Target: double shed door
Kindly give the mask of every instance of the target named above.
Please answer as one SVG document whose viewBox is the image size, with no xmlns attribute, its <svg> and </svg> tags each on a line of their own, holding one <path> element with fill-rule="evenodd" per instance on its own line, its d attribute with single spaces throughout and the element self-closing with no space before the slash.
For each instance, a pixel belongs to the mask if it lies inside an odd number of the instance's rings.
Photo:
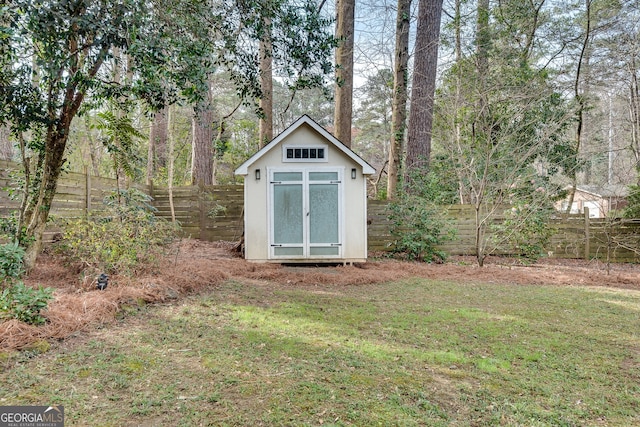
<svg viewBox="0 0 640 427">
<path fill-rule="evenodd" d="M 316 168 L 312 169 L 274 169 L 269 171 L 270 187 L 270 248 L 269 255 L 271 259 L 341 258 L 343 252 L 342 189 L 343 170 L 334 168 Z"/>
</svg>

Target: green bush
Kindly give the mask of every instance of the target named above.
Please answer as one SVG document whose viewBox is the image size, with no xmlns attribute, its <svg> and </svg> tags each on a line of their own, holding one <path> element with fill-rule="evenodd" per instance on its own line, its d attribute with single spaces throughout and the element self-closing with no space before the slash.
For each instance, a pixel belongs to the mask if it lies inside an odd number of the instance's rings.
<svg viewBox="0 0 640 427">
<path fill-rule="evenodd" d="M 9 243 L 0 245 L 0 283 L 17 279 L 24 273 L 23 265 L 24 249 L 19 246 L 17 242 Z"/>
<path fill-rule="evenodd" d="M 26 236 L 26 227 L 24 226 L 20 227 L 20 232 L 18 232 L 19 223 L 19 219 L 17 213 L 13 212 L 7 217 L 0 218 L 0 238 L 4 238 L 6 240 L 13 240 L 17 238 L 19 243 L 24 246 L 25 246 L 33 242 L 34 238 Z"/>
<path fill-rule="evenodd" d="M 22 282 L 18 280 L 24 272 L 23 265 L 24 249 L 15 242 L 6 244 L 0 245 L 0 282 L 3 286 L 2 292 L 0 292 L 0 321 L 12 319 L 16 319 L 27 323 L 37 325 L 42 324 L 47 320 L 39 313 L 47 307 L 48 301 L 52 299 L 53 290 L 49 288 L 41 288 L 35 289 L 28 287 Z"/>
<path fill-rule="evenodd" d="M 414 176 L 408 189 L 400 194 L 397 200 L 390 204 L 391 233 L 394 239 L 393 252 L 405 254 L 409 259 L 429 262 L 436 261 L 444 261 L 447 254 L 436 247 L 454 237 L 454 230 L 449 227 L 444 214 L 436 202 L 441 200 L 441 196 L 438 192 L 437 181 L 432 172 L 427 174 Z"/>
<path fill-rule="evenodd" d="M 48 303 L 53 297 L 53 289 L 40 287 L 36 290 L 25 285 L 21 282 L 18 282 L 6 288 L 0 293 L 0 320 L 16 319 L 34 325 L 39 325 L 45 323 L 46 318 L 41 315 L 41 311 L 47 307 Z"/>
<path fill-rule="evenodd" d="M 627 199 L 628 204 L 624 211 L 623 216 L 626 218 L 640 218 L 640 186 L 636 185 L 630 185 L 629 188 L 629 193 Z"/>
<path fill-rule="evenodd" d="M 153 262 L 164 246 L 172 241 L 177 232 L 177 226 L 154 215 L 155 210 L 150 204 L 151 198 L 137 189 L 116 191 L 104 199 L 104 209 L 81 219 L 68 221 L 63 226 L 65 232 L 59 246 L 64 255 L 70 259 L 101 271 L 110 272 L 130 273 L 138 265 Z"/>
<path fill-rule="evenodd" d="M 534 261 L 545 255 L 545 249 L 548 245 L 554 231 L 548 225 L 553 212 L 553 208 L 549 206 L 537 206 L 533 204 L 521 203 L 517 203 L 510 209 L 504 212 L 505 216 L 504 221 L 500 224 L 493 226 L 496 238 L 495 239 L 498 246 L 503 242 L 512 246 L 518 256 L 525 260 Z"/>
</svg>

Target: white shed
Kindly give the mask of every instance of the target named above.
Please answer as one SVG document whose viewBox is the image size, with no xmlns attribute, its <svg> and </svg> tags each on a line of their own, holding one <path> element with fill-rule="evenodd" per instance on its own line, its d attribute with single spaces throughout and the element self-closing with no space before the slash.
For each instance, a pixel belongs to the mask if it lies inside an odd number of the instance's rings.
<svg viewBox="0 0 640 427">
<path fill-rule="evenodd" d="M 376 172 L 370 165 L 305 114 L 235 170 L 235 174 L 244 176 L 244 215 L 245 259 L 256 262 L 306 263 L 338 262 L 345 263 L 367 261 L 367 204 L 366 177 Z"/>
</svg>

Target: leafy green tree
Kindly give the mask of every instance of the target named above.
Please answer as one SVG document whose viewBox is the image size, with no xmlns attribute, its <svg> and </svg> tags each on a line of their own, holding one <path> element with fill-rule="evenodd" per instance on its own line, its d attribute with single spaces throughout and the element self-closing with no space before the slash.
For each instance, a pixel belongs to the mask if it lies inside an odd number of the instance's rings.
<svg viewBox="0 0 640 427">
<path fill-rule="evenodd" d="M 150 3 L 136 0 L 86 2 L 82 1 L 58 2 L 53 1 L 9 0 L 4 13 L 3 43 L 15 57 L 15 67 L 2 69 L 3 90 L 0 94 L 0 120 L 10 125 L 15 134 L 30 131 L 31 139 L 25 144 L 35 155 L 35 162 L 25 163 L 25 171 L 33 190 L 25 193 L 27 197 L 21 217 L 28 241 L 25 264 L 31 268 L 42 245 L 42 236 L 61 172 L 65 162 L 65 152 L 73 119 L 78 115 L 87 96 L 102 97 L 114 97 L 122 95 L 121 86 L 113 84 L 106 76 L 104 68 L 115 47 L 124 50 L 145 45 L 161 57 L 160 46 L 151 47 L 141 29 L 148 24 Z"/>
<path fill-rule="evenodd" d="M 269 70 L 278 77 L 278 82 L 285 85 L 294 97 L 297 91 L 325 86 L 333 69 L 330 54 L 337 43 L 329 28 L 331 21 L 322 15 L 315 2 L 308 0 L 266 0 L 217 2 L 212 1 L 196 2 L 189 0 L 156 0 L 164 7 L 157 14 L 169 43 L 176 44 L 176 48 L 166 53 L 171 59 L 172 66 L 157 90 L 167 93 L 167 99 L 171 100 L 171 93 L 178 94 L 194 107 L 193 138 L 193 183 L 211 183 L 212 163 L 217 156 L 214 142 L 224 130 L 230 117 L 239 110 L 240 103 L 252 108 L 265 129 L 272 128 L 272 119 L 264 120 L 274 114 L 271 107 L 261 104 L 273 95 L 267 85 L 272 77 L 264 74 Z M 233 106 L 224 107 L 216 95 L 213 85 L 222 76 L 229 79 L 237 101 Z M 152 65 L 146 73 L 151 74 L 155 72 Z M 267 59 L 270 65 L 260 64 Z"/>
<path fill-rule="evenodd" d="M 8 124 L 23 143 L 22 155 L 26 177 L 25 200 L 20 221 L 26 232 L 22 243 L 28 246 L 25 261 L 31 268 L 42 245 L 42 237 L 59 178 L 66 161 L 66 151 L 73 119 L 83 112 L 83 108 L 103 106 L 105 100 L 129 102 L 136 97 L 155 111 L 182 98 L 192 103 L 204 99 L 210 75 L 219 70 L 226 71 L 234 85 L 238 98 L 249 103 L 260 97 L 257 66 L 255 59 L 261 32 L 260 3 L 235 1 L 220 3 L 185 0 L 123 0 L 115 2 L 103 0 L 58 2 L 46 0 L 9 0 L 2 9 L 0 48 L 2 54 L 0 72 L 0 124 Z M 283 70 L 282 75 L 293 79 L 296 88 L 309 87 L 322 81 L 332 68 L 328 53 L 334 45 L 333 37 L 325 29 L 329 22 L 318 14 L 315 4 L 309 1 L 278 3 L 278 25 L 274 25 L 274 53 L 281 46 L 274 58 Z M 127 57 L 127 79 L 114 79 L 109 65 L 116 66 Z M 121 140 L 110 148 L 124 153 Z"/>
<path fill-rule="evenodd" d="M 515 212 L 524 227 L 531 211 L 521 206 L 547 211 L 558 194 L 557 186 L 550 177 L 575 168 L 576 152 L 566 133 L 574 117 L 573 111 L 550 81 L 550 73 L 540 66 L 538 52 L 532 49 L 532 42 L 539 27 L 546 23 L 538 8 L 517 8 L 516 2 L 504 2 L 501 9 L 488 9 L 488 2 L 478 1 L 476 49 L 472 56 L 458 56 L 458 61 L 444 74 L 443 85 L 439 92 L 437 128 L 440 155 L 447 157 L 454 168 L 457 179 L 458 199 L 474 205 L 476 256 L 479 265 L 502 244 L 509 243 L 510 235 L 502 230 L 500 239 L 488 238 L 494 217 L 502 213 L 505 205 L 516 207 Z M 522 21 L 518 26 L 512 26 L 505 16 Z M 510 218 L 508 224 L 513 231 L 517 220 Z M 489 19 L 489 13 L 494 13 L 495 20 Z M 505 9 L 516 6 L 516 11 Z M 515 44 L 509 40 L 522 41 Z"/>
</svg>

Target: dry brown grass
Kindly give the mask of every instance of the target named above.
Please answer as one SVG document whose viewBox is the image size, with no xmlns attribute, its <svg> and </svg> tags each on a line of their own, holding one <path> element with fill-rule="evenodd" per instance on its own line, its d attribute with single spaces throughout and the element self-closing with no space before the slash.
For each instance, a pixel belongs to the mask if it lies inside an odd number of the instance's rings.
<svg viewBox="0 0 640 427">
<path fill-rule="evenodd" d="M 294 286 L 303 288 L 321 285 L 363 285 L 388 282 L 410 277 L 417 277 L 462 283 L 466 282 L 605 286 L 640 289 L 640 266 L 616 266 L 611 274 L 607 274 L 603 266 L 573 261 L 540 263 L 533 266 L 504 265 L 496 260 L 480 269 L 470 259 L 456 258 L 445 264 L 425 264 L 388 260 L 381 260 L 360 265 L 323 267 L 284 266 L 277 264 L 259 264 L 249 263 L 235 256 L 228 245 L 185 239 L 176 244 L 159 264 L 132 277 L 113 275 L 106 291 L 96 290 L 94 276 L 84 278 L 78 268 L 64 265 L 59 257 L 43 253 L 36 266 L 24 283 L 55 288 L 54 298 L 45 314 L 48 323 L 36 327 L 12 320 L 0 324 L 0 350 L 21 349 L 39 340 L 62 339 L 80 331 L 113 322 L 123 307 L 175 300 L 185 295 L 210 290 L 227 279 L 250 281 L 258 285 L 276 288 Z"/>
</svg>

